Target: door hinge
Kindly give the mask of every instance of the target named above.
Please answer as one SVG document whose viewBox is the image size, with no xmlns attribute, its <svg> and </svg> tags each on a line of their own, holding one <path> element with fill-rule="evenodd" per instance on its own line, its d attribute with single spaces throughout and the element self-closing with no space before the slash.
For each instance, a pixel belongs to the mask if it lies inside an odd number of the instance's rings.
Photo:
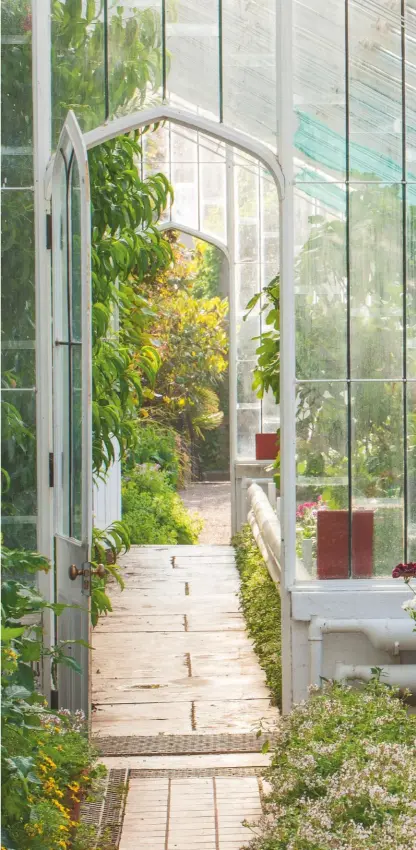
<svg viewBox="0 0 416 850">
<path fill-rule="evenodd" d="M 49 487 L 54 487 L 54 453 L 50 451 L 49 456 Z"/>
<path fill-rule="evenodd" d="M 52 247 L 52 216 L 50 213 L 46 214 L 46 247 L 49 251 Z"/>
</svg>

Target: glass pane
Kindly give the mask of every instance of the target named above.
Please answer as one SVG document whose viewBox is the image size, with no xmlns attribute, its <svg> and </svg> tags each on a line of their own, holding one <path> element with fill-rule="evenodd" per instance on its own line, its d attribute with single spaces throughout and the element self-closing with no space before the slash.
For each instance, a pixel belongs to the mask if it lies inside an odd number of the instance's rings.
<svg viewBox="0 0 416 850">
<path fill-rule="evenodd" d="M 351 3 L 349 10 L 349 112 L 350 134 L 350 172 L 354 179 L 359 179 L 365 174 L 367 179 L 396 182 L 401 179 L 402 112 L 401 47 L 401 0 L 392 0 L 388 3 Z"/>
<path fill-rule="evenodd" d="M 408 452 L 407 456 L 408 490 L 408 561 L 416 562 L 416 382 L 412 381 L 407 383 L 407 410 Z"/>
<path fill-rule="evenodd" d="M 260 199 L 262 226 L 263 233 L 268 234 L 275 234 L 278 238 L 279 230 L 279 199 L 275 183 L 271 175 L 267 171 L 261 170 L 260 175 L 260 185 L 261 195 Z M 264 257 L 263 261 L 267 262 L 267 257 Z"/>
<path fill-rule="evenodd" d="M 298 181 L 344 180 L 345 173 L 345 2 L 319 3 L 314 0 L 296 0 L 293 5 L 293 27 L 294 101 L 295 107 L 294 166 Z"/>
<path fill-rule="evenodd" d="M 352 375 L 359 378 L 402 377 L 403 317 L 402 190 L 400 186 L 383 186 L 372 184 L 353 186 L 350 195 L 350 263 L 352 327 L 351 336 Z"/>
<path fill-rule="evenodd" d="M 173 163 L 196 163 L 198 160 L 198 138 L 199 134 L 195 131 L 187 128 L 175 127 L 175 125 L 169 124 L 170 142 L 170 158 Z"/>
<path fill-rule="evenodd" d="M 169 128 L 165 125 L 159 125 L 158 129 L 146 132 L 142 136 L 142 143 L 144 170 L 144 175 L 161 171 L 169 178 L 170 174 L 170 164 L 169 160 L 170 140 Z"/>
<path fill-rule="evenodd" d="M 1 248 L 3 276 L 3 283 L 1 295 L 2 335 L 3 340 L 34 340 L 35 334 L 34 252 L 33 192 L 29 191 L 12 191 L 2 190 L 2 244 Z"/>
<path fill-rule="evenodd" d="M 406 305 L 407 309 L 407 373 L 409 378 L 416 378 L 416 192 L 414 200 L 409 198 L 409 191 L 408 193 L 407 228 L 407 301 Z M 416 190 L 416 186 L 412 187 Z"/>
<path fill-rule="evenodd" d="M 376 575 L 391 575 L 392 566 L 403 560 L 403 523 L 404 517 L 403 494 L 403 400 L 401 383 L 365 382 L 354 382 L 352 389 L 352 486 L 354 510 L 358 508 L 373 512 L 374 518 L 373 562 L 372 569 Z M 362 541 L 365 553 L 356 552 L 354 570 L 357 576 L 368 574 L 368 541 Z"/>
<path fill-rule="evenodd" d="M 71 306 L 72 340 L 80 341 L 82 333 L 81 325 L 82 321 L 82 288 L 81 265 L 81 194 L 79 176 L 79 170 L 76 161 L 74 161 L 71 170 L 71 187 L 70 191 L 71 217 Z"/>
<path fill-rule="evenodd" d="M 347 578 L 349 574 L 348 524 L 347 429 L 347 386 L 341 383 L 321 383 L 317 384 L 302 384 L 298 385 L 297 442 L 296 458 L 297 486 L 296 548 L 298 564 L 297 578 L 317 577 L 323 579 Z"/>
<path fill-rule="evenodd" d="M 214 236 L 225 241 L 226 237 L 226 217 L 225 213 L 226 197 L 226 177 L 225 164 L 220 163 L 208 164 L 204 163 L 199 165 L 200 183 L 200 219 L 202 231 Z"/>
<path fill-rule="evenodd" d="M 34 388 L 36 381 L 36 374 L 35 345 L 34 341 L 21 342 L 19 341 L 4 341 L 1 345 L 1 367 L 2 383 L 3 387 L 7 387 L 19 389 L 24 388 Z"/>
<path fill-rule="evenodd" d="M 52 70 L 52 135 L 54 143 L 58 140 L 62 127 L 69 109 L 73 109 L 83 130 L 92 129 L 104 121 L 105 113 L 104 27 L 101 0 L 86 4 L 75 3 L 70 0 L 62 0 L 52 6 L 52 50 L 51 54 Z"/>
<path fill-rule="evenodd" d="M 72 499 L 71 510 L 71 535 L 77 539 L 81 539 L 82 533 L 82 418 L 82 350 L 80 346 L 72 346 L 72 400 L 71 423 L 71 459 L 72 463 L 71 478 L 71 495 Z"/>
<path fill-rule="evenodd" d="M 1 526 L 4 545 L 11 549 L 22 549 L 36 551 L 37 547 L 37 523 L 36 516 L 30 517 L 8 517 L 2 516 Z M 33 583 L 33 575 L 28 574 L 27 579 L 27 583 Z"/>
<path fill-rule="evenodd" d="M 218 4 L 208 0 L 199 0 L 198 4 L 191 5 L 183 0 L 176 0 L 175 4 L 167 4 L 166 35 L 168 62 L 168 91 L 185 104 L 193 104 L 216 117 L 219 113 L 219 43 Z"/>
<path fill-rule="evenodd" d="M 3 4 L 1 15 L 2 30 L 1 47 L 2 89 L 1 118 L 2 146 L 2 157 L 6 154 L 8 158 L 2 164 L 2 179 L 10 185 L 19 185 L 20 181 L 16 183 L 10 179 L 11 175 L 7 173 L 7 166 L 12 164 L 13 156 L 30 156 L 32 149 L 33 117 L 32 110 L 32 38 L 31 17 L 28 5 L 21 3 Z"/>
<path fill-rule="evenodd" d="M 5 482 L 2 493 L 2 515 L 15 517 L 36 516 L 37 502 L 36 479 L 36 395 L 33 389 L 22 390 L 6 389 L 3 384 L 1 409 L 2 423 L 2 467 L 6 474 L 2 477 Z"/>
<path fill-rule="evenodd" d="M 254 263 L 247 263 L 245 264 L 236 264 L 235 269 L 236 301 L 237 307 L 237 312 L 245 314 L 248 302 L 259 290 L 259 266 Z M 258 313 L 259 307 L 257 306 L 252 313 Z"/>
<path fill-rule="evenodd" d="M 297 374 L 299 379 L 346 378 L 347 291 L 346 272 L 346 236 L 345 209 L 341 212 L 334 211 L 296 190 L 295 195 L 295 248 L 296 252 L 295 267 L 296 319 L 297 349 Z"/>
<path fill-rule="evenodd" d="M 261 419 L 260 402 L 254 407 L 246 407 L 239 405 L 237 412 L 237 456 L 240 458 L 251 459 L 255 459 L 255 434 L 260 432 L 261 428 Z"/>
<path fill-rule="evenodd" d="M 55 426 L 58 450 L 58 455 L 55 459 L 58 469 L 58 482 L 55 482 L 55 488 L 59 488 L 59 515 L 57 519 L 57 531 L 63 535 L 70 536 L 71 532 L 70 514 L 71 492 L 71 454 L 70 450 L 71 432 L 71 420 L 70 397 L 71 379 L 69 345 L 57 345 L 54 351 L 54 381 L 55 407 L 59 421 L 55 422 Z"/>
<path fill-rule="evenodd" d="M 260 333 L 260 317 L 255 315 L 251 314 L 244 322 L 241 318 L 238 322 L 237 331 L 237 354 L 238 360 L 256 360 L 256 350 L 259 344 L 258 337 Z"/>
<path fill-rule="evenodd" d="M 257 403 L 257 399 L 256 394 L 252 387 L 253 381 L 253 373 L 256 366 L 256 360 L 246 360 L 238 362 L 237 367 L 237 401 L 243 403 Z"/>
<path fill-rule="evenodd" d="M 405 67 L 406 79 L 406 155 L 408 175 L 408 180 L 416 181 L 416 125 L 415 121 L 416 107 L 416 40 L 415 36 L 416 28 L 416 8 L 413 0 L 406 0 L 405 5 L 406 27 L 406 67 Z"/>
<path fill-rule="evenodd" d="M 110 118 L 162 102 L 162 21 L 160 0 L 156 0 L 138 4 L 130 3 L 123 4 L 115 0 L 108 0 L 108 66 Z"/>
<path fill-rule="evenodd" d="M 223 0 L 223 67 L 224 121 L 230 126 L 235 127 L 275 147 L 277 122 L 276 106 L 277 102 L 276 85 L 276 0 L 264 0 L 260 3 L 237 3 L 233 0 Z"/>
</svg>

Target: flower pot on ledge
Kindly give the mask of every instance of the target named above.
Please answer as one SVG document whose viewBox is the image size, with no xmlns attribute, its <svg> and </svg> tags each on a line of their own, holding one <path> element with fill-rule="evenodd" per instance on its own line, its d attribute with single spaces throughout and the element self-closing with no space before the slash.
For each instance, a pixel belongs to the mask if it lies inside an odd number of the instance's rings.
<svg viewBox="0 0 416 850">
<path fill-rule="evenodd" d="M 347 510 L 318 510 L 317 517 L 317 579 L 344 579 L 349 577 L 349 516 Z M 373 573 L 374 511 L 370 510 L 354 510 L 352 517 L 352 578 L 371 578 Z"/>
<path fill-rule="evenodd" d="M 264 460 L 271 461 L 275 460 L 279 453 L 280 449 L 280 435 L 275 432 L 271 433 L 257 433 L 255 436 L 256 460 Z"/>
</svg>

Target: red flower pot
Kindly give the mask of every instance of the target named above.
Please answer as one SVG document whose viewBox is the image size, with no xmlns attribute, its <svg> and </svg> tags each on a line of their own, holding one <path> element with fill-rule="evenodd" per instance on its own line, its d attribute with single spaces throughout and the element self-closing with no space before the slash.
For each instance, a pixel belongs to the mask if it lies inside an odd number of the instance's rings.
<svg viewBox="0 0 416 850">
<path fill-rule="evenodd" d="M 273 432 L 275 433 L 258 433 L 255 435 L 256 455 L 256 460 L 275 460 L 279 453 L 280 449 L 280 434 Z"/>
<path fill-rule="evenodd" d="M 319 579 L 343 579 L 349 577 L 349 528 L 348 511 L 344 510 L 333 511 L 327 510 L 319 510 L 317 516 L 317 575 Z M 370 578 L 373 574 L 374 512 L 370 510 L 354 510 L 352 520 L 352 578 Z"/>
</svg>

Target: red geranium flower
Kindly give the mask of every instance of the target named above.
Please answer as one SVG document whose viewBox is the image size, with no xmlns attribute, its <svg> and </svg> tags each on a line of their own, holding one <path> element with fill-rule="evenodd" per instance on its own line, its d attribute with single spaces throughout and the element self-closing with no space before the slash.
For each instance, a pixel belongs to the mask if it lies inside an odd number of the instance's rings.
<svg viewBox="0 0 416 850">
<path fill-rule="evenodd" d="M 394 568 L 392 572 L 392 578 L 411 577 L 416 577 L 416 562 L 410 562 L 406 564 L 400 563 Z"/>
</svg>

